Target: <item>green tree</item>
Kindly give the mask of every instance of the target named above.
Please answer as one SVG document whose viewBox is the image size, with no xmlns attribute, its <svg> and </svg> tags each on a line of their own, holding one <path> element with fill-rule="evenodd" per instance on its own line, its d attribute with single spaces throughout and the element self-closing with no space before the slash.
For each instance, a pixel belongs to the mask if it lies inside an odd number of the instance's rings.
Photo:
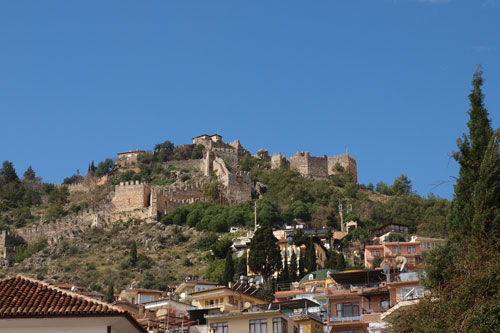
<svg viewBox="0 0 500 333">
<path fill-rule="evenodd" d="M 109 173 L 112 169 L 114 165 L 114 163 L 112 159 L 108 158 L 103 161 L 99 163 L 95 172 L 96 176 L 101 177 Z"/>
<path fill-rule="evenodd" d="M 411 193 L 411 191 L 412 187 L 411 182 L 406 175 L 403 174 L 396 178 L 392 186 L 391 187 L 391 192 L 395 195 L 402 195 Z"/>
<path fill-rule="evenodd" d="M 453 200 L 449 223 L 451 233 L 446 244 L 431 251 L 425 259 L 425 272 L 424 285 L 433 292 L 433 297 L 427 297 L 414 306 L 403 311 L 393 320 L 392 331 L 417 332 L 445 331 L 450 332 L 500 332 L 500 281 L 497 274 L 500 269 L 499 227 L 500 199 L 500 160 L 498 143 L 499 134 L 491 129 L 487 111 L 483 104 L 482 83 L 482 73 L 479 69 L 473 76 L 473 89 L 469 96 L 470 104 L 468 127 L 470 132 L 458 142 L 459 151 L 453 155 L 460 165 L 459 175 L 455 187 L 455 196 Z"/>
<path fill-rule="evenodd" d="M 14 182 L 18 180 L 18 177 L 12 162 L 6 160 L 6 161 L 3 162 L 2 167 L 0 170 L 0 175 L 3 179 L 5 183 L 7 183 Z"/>
<path fill-rule="evenodd" d="M 297 279 L 297 272 L 298 268 L 297 263 L 297 257 L 295 251 L 292 251 L 290 264 L 289 267 L 289 273 L 288 273 L 290 281 L 296 281 Z"/>
<path fill-rule="evenodd" d="M 265 282 L 269 287 L 272 275 L 281 269 L 281 256 L 279 248 L 277 244 L 278 241 L 273 234 L 271 227 L 260 227 L 255 233 L 251 241 L 248 262 L 250 269 L 254 272 L 263 276 Z"/>
<path fill-rule="evenodd" d="M 306 249 L 306 268 L 308 273 L 310 273 L 317 270 L 317 260 L 316 253 L 314 245 L 312 238 L 309 238 L 309 240 Z"/>
<path fill-rule="evenodd" d="M 129 257 L 129 261 L 131 266 L 134 267 L 137 265 L 137 245 L 134 239 L 131 243 L 130 248 Z"/>
<path fill-rule="evenodd" d="M 108 286 L 106 293 L 106 302 L 110 303 L 114 303 L 114 287 L 112 283 L 111 282 Z"/>
<path fill-rule="evenodd" d="M 228 238 L 222 238 L 218 240 L 210 247 L 215 257 L 222 259 L 226 257 L 228 252 L 231 248 L 232 244 L 232 240 Z"/>
<path fill-rule="evenodd" d="M 474 188 L 473 199 L 474 197 L 473 205 L 474 213 L 472 221 L 472 233 L 478 237 L 486 239 L 500 236 L 500 170 L 499 147 L 499 132 L 497 131 L 493 136 L 484 155 L 480 168 L 477 182 Z"/>
<path fill-rule="evenodd" d="M 223 282 L 226 285 L 233 281 L 234 273 L 235 275 L 235 270 L 232 255 L 232 251 L 229 247 L 225 260 L 224 280 Z"/>
<path fill-rule="evenodd" d="M 24 172 L 23 177 L 26 180 L 34 180 L 36 176 L 34 171 L 31 165 L 30 165 L 26 171 Z"/>
<path fill-rule="evenodd" d="M 203 145 L 199 144 L 193 148 L 191 156 L 191 159 L 199 159 L 203 158 L 203 155 L 205 148 Z"/>
<path fill-rule="evenodd" d="M 481 88 L 483 83 L 482 72 L 479 68 L 474 74 L 472 84 L 473 88 L 469 96 L 470 103 L 468 127 L 470 134 L 464 134 L 461 140 L 457 140 L 459 149 L 453 156 L 460 166 L 459 176 L 455 185 L 455 197 L 452 203 L 450 226 L 456 237 L 466 234 L 473 228 L 472 223 L 474 216 L 474 193 L 476 185 L 479 179 L 479 175 L 482 163 L 485 157 L 485 153 L 492 138 L 493 134 L 487 109 L 484 105 L 484 96 Z"/>
</svg>

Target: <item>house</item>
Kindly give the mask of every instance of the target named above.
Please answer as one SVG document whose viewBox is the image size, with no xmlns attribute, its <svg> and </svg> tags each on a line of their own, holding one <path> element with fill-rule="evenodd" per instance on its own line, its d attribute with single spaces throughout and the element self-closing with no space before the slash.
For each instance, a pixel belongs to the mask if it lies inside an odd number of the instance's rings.
<svg viewBox="0 0 500 333">
<path fill-rule="evenodd" d="M 318 305 L 318 309 L 314 311 L 324 319 L 322 320 L 326 323 L 328 299 L 325 294 L 327 277 L 332 274 L 338 272 L 330 269 L 322 269 L 306 274 L 299 282 L 278 284 L 278 291 L 275 292 L 275 302 L 279 302 L 300 300 L 309 300 Z"/>
<path fill-rule="evenodd" d="M 208 328 L 210 333 L 244 332 L 257 333 L 268 332 L 299 333 L 299 325 L 278 310 L 258 310 L 254 311 L 243 312 L 239 311 L 205 316 Z"/>
<path fill-rule="evenodd" d="M 211 310 L 215 309 L 218 311 L 228 312 L 235 311 L 239 311 L 245 308 L 249 308 L 261 304 L 267 304 L 267 301 L 259 297 L 227 287 L 222 286 L 207 290 L 192 293 L 191 295 L 193 299 L 192 305 L 201 310 Z"/>
<path fill-rule="evenodd" d="M 122 290 L 119 296 L 119 300 L 125 300 L 133 304 L 140 305 L 147 302 L 160 299 L 162 295 L 162 291 L 149 289 L 133 288 L 132 289 Z"/>
<path fill-rule="evenodd" d="M 415 242 L 388 242 L 378 245 L 369 245 L 365 246 L 365 267 L 369 269 L 381 267 L 384 264 L 388 264 L 392 268 L 398 268 L 403 267 L 410 271 L 414 271 L 422 256 L 422 253 L 420 247 L 420 242 Z M 377 267 L 373 267 L 378 257 L 379 261 Z"/>
<path fill-rule="evenodd" d="M 413 304 L 425 295 L 416 272 L 402 273 L 392 269 L 387 275 L 378 269 L 374 271 L 355 271 L 331 274 L 331 280 L 327 282 L 327 289 L 326 293 L 329 303 L 328 325 L 332 333 L 348 331 L 362 333 L 378 333 L 387 327 L 387 319 L 396 314 L 401 307 Z"/>
<path fill-rule="evenodd" d="M 299 332 L 306 333 L 316 333 L 323 332 L 323 321 L 319 313 L 319 304 L 307 299 L 297 299 L 292 301 L 275 302 L 265 306 L 269 310 L 279 310 L 298 324 L 299 328 Z"/>
<path fill-rule="evenodd" d="M 383 282 L 386 276 L 380 271 L 349 271 L 340 273 L 331 274 L 327 284 L 326 296 L 328 297 L 328 307 L 329 311 L 328 316 L 327 323 L 332 333 L 346 332 L 367 333 L 371 321 L 376 322 L 380 320 L 380 313 L 389 308 L 389 291 Z"/>
<path fill-rule="evenodd" d="M 87 292 L 88 291 L 83 291 L 82 288 L 76 286 L 71 284 L 67 284 L 63 284 L 55 285 L 55 286 L 61 289 L 62 289 L 75 292 L 83 295 L 100 301 L 104 301 L 104 294 L 93 291 Z"/>
<path fill-rule="evenodd" d="M 420 242 L 420 246 L 422 253 L 426 253 L 435 248 L 441 246 L 445 245 L 446 241 L 445 239 L 416 236 L 412 236 L 411 241 L 414 242 Z"/>
<path fill-rule="evenodd" d="M 116 306 L 75 293 L 23 275 L 0 280 L 0 333 L 6 333 L 17 332 L 22 333 L 35 332 L 39 333 L 60 332 L 76 332 L 99 333 L 103 332 L 114 333 L 147 333 L 128 312 Z"/>
<path fill-rule="evenodd" d="M 194 292 L 202 291 L 212 289 L 221 286 L 220 284 L 213 282 L 207 281 L 195 280 L 185 279 L 174 291 L 176 295 L 189 295 L 193 293 Z"/>
<path fill-rule="evenodd" d="M 410 231 L 410 227 L 406 225 L 397 223 L 387 223 L 383 225 L 370 230 L 372 237 L 376 237 L 380 238 L 385 235 L 389 233 L 395 233 L 408 234 Z"/>
</svg>

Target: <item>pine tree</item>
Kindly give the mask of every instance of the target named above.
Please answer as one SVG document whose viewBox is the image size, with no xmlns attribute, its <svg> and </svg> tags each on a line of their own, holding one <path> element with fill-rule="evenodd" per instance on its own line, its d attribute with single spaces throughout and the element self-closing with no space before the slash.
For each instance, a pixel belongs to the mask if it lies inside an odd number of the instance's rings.
<svg viewBox="0 0 500 333">
<path fill-rule="evenodd" d="M 223 281 L 226 286 L 231 282 L 233 281 L 234 273 L 235 275 L 235 270 L 232 255 L 232 250 L 228 248 L 227 254 L 225 260 L 225 268 L 224 272 Z"/>
<path fill-rule="evenodd" d="M 135 240 L 133 240 L 130 247 L 129 261 L 131 266 L 135 267 L 137 263 L 137 246 Z"/>
<path fill-rule="evenodd" d="M 5 183 L 8 183 L 17 181 L 18 179 L 14 166 L 12 162 L 5 160 L 7 161 L 4 161 L 1 169 L 0 170 L 0 174 L 3 178 Z"/>
<path fill-rule="evenodd" d="M 32 167 L 33 166 L 29 166 L 27 170 L 24 172 L 23 176 L 25 180 L 34 180 L 36 176 L 34 171 Z"/>
<path fill-rule="evenodd" d="M 297 279 L 297 268 L 298 270 L 297 263 L 297 257 L 295 251 L 292 251 L 291 260 L 291 262 L 289 266 L 289 279 L 292 281 L 296 281 Z"/>
</svg>

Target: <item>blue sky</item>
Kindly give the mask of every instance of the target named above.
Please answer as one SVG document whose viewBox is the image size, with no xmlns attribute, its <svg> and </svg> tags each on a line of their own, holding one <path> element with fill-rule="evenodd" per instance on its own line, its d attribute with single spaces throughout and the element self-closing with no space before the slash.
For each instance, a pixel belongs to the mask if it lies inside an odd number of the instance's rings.
<svg viewBox="0 0 500 333">
<path fill-rule="evenodd" d="M 400 174 L 408 174 L 418 194 L 426 195 L 431 191 L 443 197 L 452 198 L 452 182 L 434 188 L 435 182 L 452 180 L 459 170 L 448 154 L 456 147 L 456 140 L 466 129 L 470 82 L 477 64 L 482 64 L 486 79 L 484 91 L 493 126 L 499 127 L 500 117 L 500 0 L 461 0 L 235 1 L 0 1 L 0 160 L 11 160 L 20 174 L 30 165 L 47 181 L 58 183 L 78 170 L 86 171 L 89 162 L 116 156 L 117 152 L 133 149 L 152 149 L 155 144 L 168 139 L 177 144 L 190 143 L 192 137 L 204 133 L 220 133 L 227 142 L 238 138 L 253 154 L 261 147 L 290 156 L 297 151 L 309 151 L 315 156 L 343 154 L 346 144 L 358 163 L 359 182 L 364 183 L 383 181 L 390 184 Z"/>
</svg>

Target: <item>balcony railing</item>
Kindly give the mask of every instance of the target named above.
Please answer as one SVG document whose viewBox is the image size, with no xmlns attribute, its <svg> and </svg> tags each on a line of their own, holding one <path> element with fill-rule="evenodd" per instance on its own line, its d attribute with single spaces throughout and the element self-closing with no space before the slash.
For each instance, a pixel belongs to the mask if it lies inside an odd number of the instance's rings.
<svg viewBox="0 0 500 333">
<path fill-rule="evenodd" d="M 331 323 L 342 322 L 359 321 L 363 320 L 363 316 L 361 315 L 357 316 L 345 317 L 330 317 L 330 321 Z"/>
</svg>

